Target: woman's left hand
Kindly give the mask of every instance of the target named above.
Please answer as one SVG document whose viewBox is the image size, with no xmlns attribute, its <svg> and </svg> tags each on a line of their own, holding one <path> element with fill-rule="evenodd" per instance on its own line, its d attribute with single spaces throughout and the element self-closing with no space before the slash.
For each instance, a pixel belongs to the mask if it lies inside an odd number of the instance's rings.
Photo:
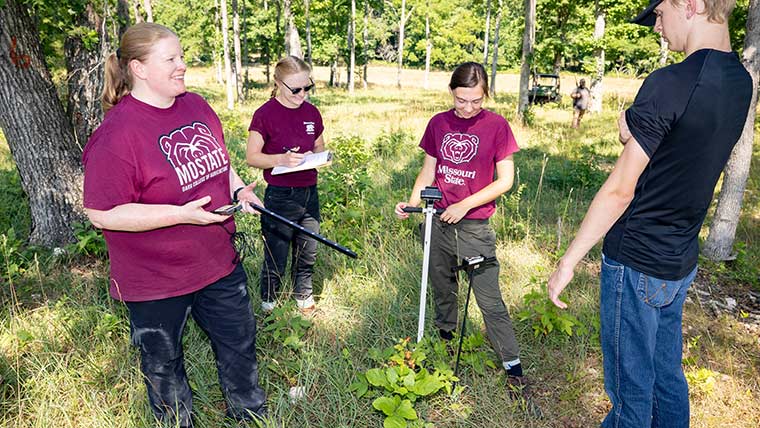
<svg viewBox="0 0 760 428">
<path fill-rule="evenodd" d="M 470 208 L 469 208 L 460 202 L 448 206 L 444 212 L 440 216 L 441 221 L 451 224 L 457 223 L 466 215 Z"/>
<path fill-rule="evenodd" d="M 256 196 L 253 190 L 256 186 L 257 182 L 252 182 L 239 191 L 237 195 L 238 200 L 242 202 L 247 202 L 242 204 L 242 211 L 248 213 L 258 214 L 260 213 L 252 208 L 251 204 L 255 204 L 263 207 L 264 205 L 260 199 Z"/>
</svg>

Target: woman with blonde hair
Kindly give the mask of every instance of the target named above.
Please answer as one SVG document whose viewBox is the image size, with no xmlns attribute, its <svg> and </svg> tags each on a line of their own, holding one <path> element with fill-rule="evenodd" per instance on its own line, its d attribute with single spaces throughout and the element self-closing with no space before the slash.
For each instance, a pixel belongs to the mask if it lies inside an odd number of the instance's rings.
<svg viewBox="0 0 760 428">
<path fill-rule="evenodd" d="M 264 201 L 266 207 L 315 232 L 319 231 L 320 214 L 317 190 L 317 171 L 313 169 L 273 176 L 272 169 L 276 166 L 295 166 L 302 162 L 306 154 L 325 150 L 322 118 L 318 109 L 306 100 L 307 93 L 315 87 L 310 75 L 310 67 L 300 58 L 289 56 L 277 62 L 274 73 L 275 87 L 271 98 L 255 111 L 251 121 L 247 146 L 247 161 L 249 165 L 264 170 L 264 178 L 267 184 Z M 292 252 L 292 275 L 295 299 L 300 310 L 309 315 L 316 307 L 312 292 L 312 274 L 316 256 L 317 242 L 312 237 L 296 233 L 290 228 L 263 216 L 261 220 L 265 249 L 261 278 L 262 309 L 267 312 L 274 308 L 285 271 L 289 252 Z"/>
<path fill-rule="evenodd" d="M 152 411 L 163 425 L 191 427 L 192 396 L 185 370 L 182 345 L 183 331 L 189 314 L 209 337 L 216 358 L 220 383 L 228 405 L 227 415 L 240 421 L 265 415 L 266 395 L 259 385 L 255 345 L 256 327 L 247 290 L 247 278 L 231 240 L 235 230 L 235 220 L 228 214 L 220 214 L 213 211 L 233 200 L 261 203 L 252 191 L 256 183 L 246 185 L 233 170 L 225 145 L 221 121 L 203 98 L 186 90 L 184 80 L 186 68 L 178 36 L 167 28 L 153 23 L 142 23 L 130 27 L 123 36 L 118 50 L 106 59 L 106 78 L 102 99 L 106 117 L 90 139 L 83 153 L 85 210 L 93 225 L 102 229 L 108 246 L 111 269 L 110 294 L 128 306 L 132 343 L 140 349 L 142 370 Z"/>
</svg>

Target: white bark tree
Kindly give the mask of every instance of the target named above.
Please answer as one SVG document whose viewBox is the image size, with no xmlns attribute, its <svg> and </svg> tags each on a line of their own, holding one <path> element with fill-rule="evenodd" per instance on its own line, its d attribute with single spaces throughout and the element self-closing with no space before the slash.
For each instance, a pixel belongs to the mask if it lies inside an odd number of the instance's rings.
<svg viewBox="0 0 760 428">
<path fill-rule="evenodd" d="M 363 67 L 362 80 L 363 88 L 367 89 L 368 85 L 367 74 L 368 70 L 369 54 L 368 48 L 369 44 L 369 17 L 371 13 L 371 9 L 369 5 L 369 0 L 365 0 L 364 5 L 364 25 L 362 39 L 363 37 L 363 56 L 364 60 Z"/>
<path fill-rule="evenodd" d="M 594 76 L 589 89 L 591 96 L 589 111 L 597 113 L 601 112 L 603 107 L 603 92 L 604 94 L 603 80 L 605 68 L 605 49 L 602 43 L 605 31 L 606 17 L 606 12 L 600 0 L 595 0 L 595 24 L 593 37 L 597 46 L 595 50 L 596 67 Z"/>
<path fill-rule="evenodd" d="M 536 7 L 536 0 L 524 0 L 525 27 L 523 34 L 520 81 L 518 113 L 524 122 L 525 118 L 524 113 L 529 109 L 529 82 L 531 75 L 531 67 L 533 58 L 535 39 Z"/>
<path fill-rule="evenodd" d="M 144 0 L 143 3 L 144 8 L 146 12 L 146 18 L 147 22 L 154 22 L 153 19 L 151 0 Z"/>
<path fill-rule="evenodd" d="M 500 27 L 503 9 L 503 0 L 499 0 L 497 15 L 496 19 L 494 36 L 493 43 L 493 56 L 491 68 L 491 81 L 489 87 L 491 97 L 495 97 L 496 91 L 496 78 L 498 62 L 498 48 Z"/>
<path fill-rule="evenodd" d="M 401 7 L 400 15 L 399 16 L 398 49 L 397 56 L 398 54 L 397 63 L 397 88 L 401 89 L 402 72 L 403 60 L 404 42 L 404 38 L 405 26 L 413 11 L 414 7 L 411 8 L 407 14 L 406 7 L 406 0 L 402 0 Z"/>
<path fill-rule="evenodd" d="M 286 54 L 298 57 L 303 59 L 303 52 L 297 27 L 295 25 L 294 17 L 292 11 L 292 0 L 283 0 L 283 12 L 285 23 L 285 50 Z"/>
<path fill-rule="evenodd" d="M 220 12 L 221 18 L 221 28 L 223 44 L 224 73 L 226 81 L 226 86 L 227 108 L 231 111 L 234 107 L 236 81 L 235 76 L 232 70 L 230 55 L 229 38 L 228 34 L 229 24 L 228 19 L 227 0 L 221 0 L 220 4 L 221 6 Z"/>
<path fill-rule="evenodd" d="M 758 89 L 758 79 L 760 75 L 760 0 L 751 0 L 748 12 L 747 26 L 742 60 L 745 67 L 752 77 L 753 85 L 753 94 L 743 132 L 733 151 L 725 168 L 721 189 L 715 214 L 711 223 L 708 237 L 702 253 L 711 260 L 728 260 L 733 258 L 733 246 L 747 180 L 749 175 L 754 137 L 754 127 L 756 116 Z"/>
<path fill-rule="evenodd" d="M 484 37 L 483 52 L 483 62 L 484 68 L 487 64 L 488 58 L 488 53 L 490 30 L 491 6 L 492 0 L 487 0 L 486 18 L 485 25 Z"/>
<path fill-rule="evenodd" d="M 304 59 L 311 67 L 312 63 L 312 46 L 311 33 L 310 10 L 310 0 L 304 0 L 305 26 L 306 48 L 306 54 Z"/>
<path fill-rule="evenodd" d="M 234 80 L 237 100 L 242 99 L 242 62 L 240 22 L 238 0 L 232 0 L 231 4 L 233 11 L 233 37 L 234 59 L 235 63 L 234 72 L 235 79 Z"/>
<path fill-rule="evenodd" d="M 426 1 L 425 22 L 425 32 L 426 46 L 425 67 L 424 80 L 423 85 L 424 89 L 429 89 L 429 80 L 430 66 L 432 46 L 432 42 L 430 32 L 430 6 L 429 1 Z"/>
<path fill-rule="evenodd" d="M 348 33 L 349 61 L 347 81 L 348 91 L 350 95 L 354 95 L 355 85 L 355 36 L 356 4 L 356 0 L 351 0 L 351 12 L 348 27 Z"/>
</svg>

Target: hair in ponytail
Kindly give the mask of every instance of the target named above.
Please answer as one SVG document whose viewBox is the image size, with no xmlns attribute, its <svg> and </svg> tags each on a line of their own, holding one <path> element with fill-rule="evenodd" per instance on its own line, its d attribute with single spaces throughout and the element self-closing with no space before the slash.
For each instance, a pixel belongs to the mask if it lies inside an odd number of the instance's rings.
<svg viewBox="0 0 760 428">
<path fill-rule="evenodd" d="M 299 58 L 291 55 L 281 59 L 277 63 L 274 69 L 274 80 L 281 82 L 285 77 L 304 72 L 311 74 L 311 68 L 306 62 Z M 277 85 L 275 85 L 271 95 L 272 98 L 276 96 L 277 92 Z"/>
<path fill-rule="evenodd" d="M 128 64 L 133 60 L 144 61 L 150 53 L 152 47 L 158 40 L 169 37 L 178 37 L 175 33 L 166 27 L 153 23 L 140 23 L 129 27 L 121 39 L 120 46 L 115 53 L 110 54 L 105 61 L 105 73 L 104 85 L 101 97 L 101 102 L 104 113 L 109 110 L 132 90 L 132 76 Z"/>
</svg>

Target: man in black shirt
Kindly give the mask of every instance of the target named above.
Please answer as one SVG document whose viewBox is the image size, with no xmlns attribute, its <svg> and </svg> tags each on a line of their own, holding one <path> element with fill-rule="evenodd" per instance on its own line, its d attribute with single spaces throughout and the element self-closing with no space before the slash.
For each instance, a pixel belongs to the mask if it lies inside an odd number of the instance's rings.
<svg viewBox="0 0 760 428">
<path fill-rule="evenodd" d="M 600 311 L 605 387 L 613 406 L 601 426 L 621 428 L 662 427 L 680 428 L 689 426 L 688 388 L 681 365 L 682 337 L 682 309 L 688 287 L 695 276 L 698 251 L 698 235 L 720 174 L 744 126 L 752 93 L 751 78 L 731 49 L 727 22 L 736 1 L 721 0 L 650 0 L 649 6 L 633 20 L 638 24 L 651 26 L 667 40 L 671 50 L 685 52 L 685 61 L 655 71 L 645 80 L 633 104 L 618 120 L 620 140 L 625 146 L 612 172 L 593 200 L 577 235 L 549 279 L 549 297 L 559 308 L 567 307 L 558 297 L 573 277 L 574 267 L 605 233 L 602 262 Z"/>
<path fill-rule="evenodd" d="M 586 85 L 585 79 L 581 79 L 578 85 L 571 94 L 571 98 L 573 99 L 573 113 L 572 128 L 576 129 L 580 126 L 580 122 L 589 106 L 590 96 L 590 92 Z"/>
</svg>

